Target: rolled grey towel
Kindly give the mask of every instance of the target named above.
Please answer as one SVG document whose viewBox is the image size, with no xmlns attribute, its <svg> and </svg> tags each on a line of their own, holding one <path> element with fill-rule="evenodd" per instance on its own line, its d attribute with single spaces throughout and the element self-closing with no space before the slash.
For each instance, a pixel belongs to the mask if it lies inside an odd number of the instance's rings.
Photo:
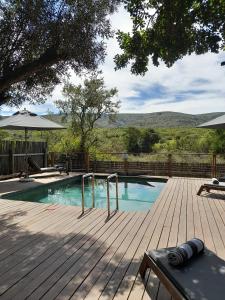
<svg viewBox="0 0 225 300">
<path fill-rule="evenodd" d="M 204 250 L 204 245 L 203 241 L 197 238 L 194 238 L 169 251 L 168 256 L 167 254 L 168 261 L 171 265 L 175 266 L 179 266 L 183 264 L 193 257 L 203 252 Z"/>
<path fill-rule="evenodd" d="M 212 178 L 212 183 L 215 184 L 219 184 L 219 180 L 216 178 Z"/>
</svg>

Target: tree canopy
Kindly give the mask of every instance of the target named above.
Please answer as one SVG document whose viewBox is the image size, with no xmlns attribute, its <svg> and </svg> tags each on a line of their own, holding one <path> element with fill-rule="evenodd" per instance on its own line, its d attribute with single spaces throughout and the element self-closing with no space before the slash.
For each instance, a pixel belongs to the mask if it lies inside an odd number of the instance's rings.
<svg viewBox="0 0 225 300">
<path fill-rule="evenodd" d="M 125 140 L 126 150 L 130 153 L 148 153 L 152 152 L 153 146 L 160 141 L 160 137 L 153 129 L 149 128 L 142 128 L 142 129 L 135 127 L 128 127 L 126 130 Z"/>
<path fill-rule="evenodd" d="M 202 54 L 210 51 L 215 53 L 224 48 L 225 40 L 225 0 L 146 0 L 123 0 L 133 22 L 133 29 L 132 33 L 126 33 L 119 31 L 117 37 L 123 53 L 116 55 L 115 60 L 118 69 L 126 66 L 131 62 L 131 73 L 144 75 L 148 69 L 149 58 L 152 60 L 153 65 L 158 66 L 162 60 L 168 67 L 173 65 L 177 60 L 189 54 Z"/>
<path fill-rule="evenodd" d="M 104 39 L 111 36 L 109 20 L 107 16 L 114 11 L 118 0 L 71 0 L 67 1 L 63 0 L 41 0 L 37 1 L 31 0 L 0 0 L 0 105 L 5 104 L 10 104 L 19 105 L 24 101 L 43 101 L 45 96 L 51 92 L 56 84 L 60 83 L 62 76 L 68 73 L 71 69 L 77 73 L 83 70 L 94 70 L 99 62 L 103 60 L 105 53 Z"/>
<path fill-rule="evenodd" d="M 85 80 L 83 85 L 75 85 L 68 83 L 64 86 L 63 93 L 65 100 L 60 100 L 56 102 L 57 106 L 64 115 L 64 119 L 71 118 L 71 128 L 74 135 L 80 137 L 80 151 L 83 152 L 87 151 L 89 147 L 93 145 L 96 141 L 96 138 L 93 133 L 93 129 L 96 122 L 99 119 L 105 114 L 109 114 L 111 118 L 115 115 L 119 107 L 119 101 L 113 101 L 112 98 L 118 93 L 116 88 L 109 89 L 109 90 L 105 88 L 103 78 L 99 78 L 94 72 L 90 78 Z"/>
</svg>

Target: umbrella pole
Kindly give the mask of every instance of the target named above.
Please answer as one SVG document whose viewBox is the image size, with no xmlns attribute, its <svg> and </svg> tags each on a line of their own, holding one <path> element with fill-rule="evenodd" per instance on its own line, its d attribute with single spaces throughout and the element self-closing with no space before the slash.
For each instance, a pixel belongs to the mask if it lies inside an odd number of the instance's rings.
<svg viewBox="0 0 225 300">
<path fill-rule="evenodd" d="M 25 128 L 25 177 L 20 179 L 20 182 L 29 182 L 34 180 L 34 179 L 29 177 L 28 170 L 29 172 L 28 167 L 28 130 L 29 129 Z"/>
</svg>

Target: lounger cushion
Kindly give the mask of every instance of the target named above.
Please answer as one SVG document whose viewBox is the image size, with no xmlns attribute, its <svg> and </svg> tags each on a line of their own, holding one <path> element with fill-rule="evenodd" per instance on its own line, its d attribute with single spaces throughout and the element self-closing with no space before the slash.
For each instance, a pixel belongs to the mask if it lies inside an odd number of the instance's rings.
<svg viewBox="0 0 225 300">
<path fill-rule="evenodd" d="M 151 258 L 158 266 L 186 299 L 205 300 L 225 300 L 225 262 L 208 249 L 205 249 L 204 254 L 196 257 L 191 260 L 185 265 L 181 267 L 175 267 L 171 266 L 168 262 L 167 255 L 171 248 L 156 250 L 149 252 L 149 255 Z"/>
<path fill-rule="evenodd" d="M 43 167 L 45 168 L 41 168 L 39 169 L 43 172 L 47 172 L 50 171 L 48 172 L 52 171 L 56 171 L 58 170 L 54 167 Z"/>
</svg>

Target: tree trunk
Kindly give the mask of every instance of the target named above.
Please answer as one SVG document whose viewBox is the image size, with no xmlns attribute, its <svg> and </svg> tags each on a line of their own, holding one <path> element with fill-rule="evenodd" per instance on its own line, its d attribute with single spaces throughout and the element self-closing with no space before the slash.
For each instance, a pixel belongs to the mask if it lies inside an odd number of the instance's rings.
<svg viewBox="0 0 225 300">
<path fill-rule="evenodd" d="M 86 137 L 85 136 L 81 136 L 80 147 L 80 152 L 85 153 L 86 151 L 86 145 L 85 147 L 86 141 Z"/>
</svg>

